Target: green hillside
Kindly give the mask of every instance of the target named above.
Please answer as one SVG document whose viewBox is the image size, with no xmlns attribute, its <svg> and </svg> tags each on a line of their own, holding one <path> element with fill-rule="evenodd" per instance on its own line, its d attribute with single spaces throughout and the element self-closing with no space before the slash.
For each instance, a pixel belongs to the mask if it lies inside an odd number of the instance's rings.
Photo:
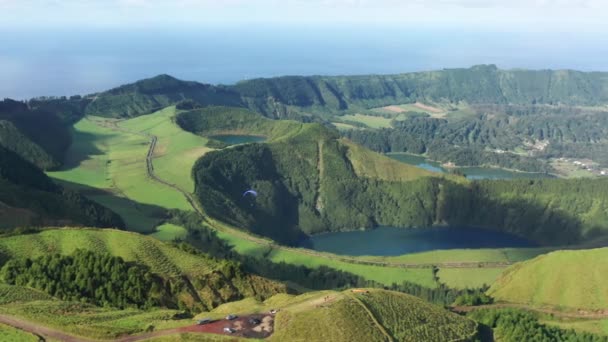
<svg viewBox="0 0 608 342">
<path fill-rule="evenodd" d="M 411 296 L 390 291 L 372 290 L 368 293 L 354 294 L 349 290 L 342 293 L 325 293 L 324 297 L 297 304 L 291 304 L 282 309 L 277 316 L 276 331 L 270 340 L 349 341 L 429 341 L 470 340 L 477 334 L 477 323 Z"/>
<path fill-rule="evenodd" d="M 240 105 L 239 95 L 222 88 L 195 82 L 188 82 L 179 80 L 167 75 L 160 75 L 155 77 L 139 81 L 132 84 L 125 85 L 94 95 L 93 99 L 86 107 L 84 113 L 88 115 L 94 115 L 108 117 L 116 117 L 120 118 L 137 116 L 154 112 L 168 106 L 176 104 L 184 100 L 190 100 L 207 105 L 229 105 L 236 106 Z"/>
<path fill-rule="evenodd" d="M 318 124 L 304 124 L 296 131 L 277 141 L 271 140 L 265 144 L 250 144 L 208 153 L 194 165 L 195 192 L 205 209 L 210 215 L 236 226 L 245 228 L 256 234 L 270 237 L 280 242 L 292 244 L 305 234 L 373 227 L 379 225 L 407 227 L 426 227 L 434 225 L 476 226 L 505 231 L 545 244 L 573 244 L 598 238 L 608 233 L 606 205 L 608 201 L 608 179 L 582 180 L 546 179 L 542 180 L 479 181 L 471 182 L 456 176 L 437 177 L 432 173 L 392 161 L 340 138 L 337 133 Z M 255 119 L 250 131 L 245 124 L 239 126 L 240 134 L 258 134 L 263 131 L 258 124 L 274 126 L 276 121 Z M 192 117 L 204 118 L 208 112 L 204 110 L 182 114 L 189 117 L 190 121 L 183 121 L 182 125 L 197 123 Z M 241 195 L 249 188 L 256 189 L 260 195 L 255 200 Z M 213 131 L 214 120 L 203 119 L 207 131 Z M 230 121 L 230 111 L 222 110 L 222 119 Z M 237 117 L 244 115 L 244 111 L 238 110 Z"/>
<path fill-rule="evenodd" d="M 145 267 L 152 274 L 161 278 L 166 288 L 171 289 L 169 298 L 161 296 L 166 305 L 173 308 L 182 307 L 194 310 L 208 309 L 228 301 L 249 297 L 264 298 L 276 293 L 285 291 L 285 286 L 260 277 L 247 274 L 240 269 L 239 265 L 229 261 L 214 259 L 204 254 L 194 253 L 164 243 L 150 237 L 146 237 L 133 233 L 111 230 L 79 229 L 56 229 L 46 230 L 36 234 L 23 235 L 0 238 L 0 248 L 4 259 L 13 258 L 21 259 L 35 258 L 53 253 L 64 255 L 72 255 L 77 249 L 108 254 Z M 161 288 L 148 295 L 154 297 L 165 291 Z"/>
<path fill-rule="evenodd" d="M 108 209 L 86 198 L 78 193 L 64 188 L 54 183 L 39 169 L 13 152 L 0 146 L 0 228 L 9 228 L 48 225 L 86 225 L 102 227 L 112 227 L 119 228 L 125 226 L 120 217 Z"/>
<path fill-rule="evenodd" d="M 608 271 L 608 265 L 605 261 L 608 256 L 608 248 L 601 249 L 561 251 L 552 252 L 517 264 L 506 270 L 494 283 L 487 292 L 497 300 L 518 303 L 523 303 L 538 306 L 548 305 L 572 309 L 605 309 L 608 305 L 608 286 L 606 282 L 606 275 Z"/>
<path fill-rule="evenodd" d="M 580 105 L 591 105 L 608 103 L 608 75 L 604 73 L 589 73 L 567 70 L 500 70 L 493 65 L 479 65 L 466 69 L 446 69 L 435 71 L 390 75 L 334 76 L 292 76 L 250 80 L 240 82 L 230 89 L 239 93 L 250 108 L 269 116 L 280 117 L 282 113 L 299 112 L 330 112 L 367 109 L 394 104 L 413 103 L 418 100 L 457 103 L 462 101 L 470 103 L 521 104 L 534 104 L 538 103 Z"/>
<path fill-rule="evenodd" d="M 43 109 L 34 109 L 22 102 L 6 99 L 0 102 L 0 145 L 16 153 L 26 160 L 45 170 L 59 167 L 62 162 L 63 154 L 71 142 L 68 126 L 55 112 Z"/>
</svg>

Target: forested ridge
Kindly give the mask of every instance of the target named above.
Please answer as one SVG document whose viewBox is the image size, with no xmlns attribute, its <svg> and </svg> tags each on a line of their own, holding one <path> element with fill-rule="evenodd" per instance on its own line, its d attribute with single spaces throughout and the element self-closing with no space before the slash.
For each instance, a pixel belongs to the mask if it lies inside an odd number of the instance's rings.
<svg viewBox="0 0 608 342">
<path fill-rule="evenodd" d="M 599 72 L 584 72 L 569 70 L 501 70 L 493 65 L 480 65 L 467 68 L 385 75 L 333 76 L 288 76 L 245 80 L 229 86 L 216 86 L 180 80 L 167 75 L 161 75 L 122 86 L 84 98 L 74 97 L 69 99 L 71 105 L 55 100 L 54 106 L 62 108 L 65 114 L 81 106 L 82 113 L 119 117 L 138 116 L 186 100 L 191 100 L 206 105 L 221 105 L 245 107 L 269 117 L 301 117 L 302 113 L 326 114 L 338 111 L 366 109 L 400 103 L 412 103 L 418 100 L 457 102 L 463 101 L 473 104 L 507 104 L 526 105 L 541 104 L 584 105 L 589 106 L 608 103 L 608 74 Z M 38 100 L 38 106 L 46 102 Z"/>
<path fill-rule="evenodd" d="M 401 121 L 393 120 L 392 127 L 375 130 L 348 130 L 343 133 L 346 137 L 375 151 L 382 152 L 407 152 L 417 154 L 426 154 L 429 158 L 442 161 L 450 161 L 458 165 L 494 165 L 507 168 L 538 172 L 546 172 L 550 171 L 546 158 L 559 157 L 588 158 L 608 166 L 608 111 L 583 111 L 579 109 L 564 110 L 545 106 L 525 108 L 508 106 L 484 106 L 476 116 L 465 120 L 453 120 L 425 117 L 416 117 Z M 545 142 L 546 146 L 534 149 L 529 147 L 534 145 L 538 142 Z M 524 155 L 511 152 L 523 148 L 530 150 Z M 495 150 L 507 151 L 507 153 L 496 153 Z M 481 114 L 485 111 L 492 114 Z"/>
<path fill-rule="evenodd" d="M 193 170 L 197 196 L 209 214 L 230 223 L 284 243 L 293 244 L 305 235 L 329 231 L 351 230 L 382 225 L 406 227 L 428 227 L 433 225 L 476 226 L 504 231 L 528 238 L 544 244 L 571 244 L 595 238 L 608 232 L 606 207 L 608 203 L 608 179 L 562 179 L 491 181 L 470 182 L 456 177 L 441 178 L 424 176 L 408 181 L 396 182 L 358 175 L 353 164 L 361 161 L 349 158 L 348 145 L 341 143 L 336 134 L 317 124 L 309 124 L 286 142 L 251 144 L 209 153 L 198 161 Z M 260 195 L 254 199 L 242 196 L 243 191 L 253 187 Z M 323 169 L 318 168 L 322 159 Z"/>
</svg>

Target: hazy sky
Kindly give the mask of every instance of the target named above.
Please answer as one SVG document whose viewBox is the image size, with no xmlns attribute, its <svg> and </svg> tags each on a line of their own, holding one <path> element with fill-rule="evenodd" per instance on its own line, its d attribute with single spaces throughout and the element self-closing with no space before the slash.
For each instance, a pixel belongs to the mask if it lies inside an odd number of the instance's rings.
<svg viewBox="0 0 608 342">
<path fill-rule="evenodd" d="M 255 24 L 281 24 L 304 25 L 327 24 L 392 25 L 409 26 L 416 25 L 440 27 L 452 26 L 469 27 L 485 27 L 489 29 L 539 31 L 550 29 L 571 32 L 608 32 L 608 0 L 602 0 L 175 0 L 171 1 L 159 0 L 0 0 L 0 26 L 16 28 L 29 27 L 114 27 L 212 26 L 224 25 L 231 26 Z"/>
</svg>

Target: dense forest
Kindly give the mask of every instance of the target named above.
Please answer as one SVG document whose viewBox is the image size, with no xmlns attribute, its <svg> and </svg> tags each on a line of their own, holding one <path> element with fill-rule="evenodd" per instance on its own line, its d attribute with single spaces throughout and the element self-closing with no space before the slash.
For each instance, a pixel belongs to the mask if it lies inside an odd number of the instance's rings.
<svg viewBox="0 0 608 342">
<path fill-rule="evenodd" d="M 495 65 L 479 65 L 466 69 L 446 69 L 435 71 L 390 75 L 338 76 L 315 76 L 307 77 L 293 76 L 243 81 L 230 88 L 239 93 L 249 108 L 271 117 L 282 117 L 303 112 L 329 113 L 347 110 L 361 110 L 393 104 L 410 103 L 420 100 L 457 103 L 463 101 L 472 104 L 518 104 L 525 105 L 542 104 L 591 105 L 608 103 L 608 79 L 605 73 L 589 73 L 566 70 L 553 71 L 549 70 L 499 70 Z"/>
<path fill-rule="evenodd" d="M 296 135 L 285 141 L 267 144 L 250 144 L 207 154 L 197 162 L 193 170 L 196 187 L 195 192 L 207 212 L 213 216 L 257 234 L 270 237 L 282 243 L 295 244 L 305 235 L 329 231 L 350 230 L 381 225 L 408 227 L 428 227 L 433 225 L 476 226 L 508 232 L 545 244 L 570 244 L 589 240 L 605 234 L 608 228 L 608 213 L 599 208 L 606 208 L 608 203 L 608 179 L 560 179 L 469 182 L 454 176 L 445 178 L 421 177 L 406 182 L 392 182 L 358 175 L 352 164 L 363 161 L 350 158 L 349 147 L 341 143 L 335 133 L 316 124 L 309 124 Z M 250 188 L 257 189 L 258 197 L 242 196 L 243 191 Z"/>
<path fill-rule="evenodd" d="M 123 309 L 127 307 L 153 307 L 161 304 L 158 296 L 163 295 L 164 289 L 162 279 L 154 276 L 143 266 L 127 264 L 122 258 L 112 256 L 108 254 L 100 254 L 89 251 L 78 250 L 71 255 L 63 256 L 58 254 L 48 255 L 32 259 L 11 259 L 0 269 L 0 276 L 5 283 L 13 285 L 25 286 L 42 290 L 59 299 L 70 301 L 79 301 L 83 300 L 99 306 L 110 306 Z"/>
<path fill-rule="evenodd" d="M 536 172 L 546 172 L 550 170 L 545 158 L 556 157 L 565 157 L 588 158 L 608 166 L 608 117 L 604 111 L 583 111 L 574 109 L 570 112 L 564 113 L 559 109 L 553 109 L 542 106 L 531 107 L 526 111 L 509 106 L 484 106 L 482 110 L 489 114 L 480 114 L 471 118 L 459 120 L 452 120 L 424 117 L 415 117 L 405 120 L 391 122 L 393 127 L 376 130 L 346 130 L 344 135 L 356 142 L 378 152 L 407 152 L 417 154 L 426 154 L 432 159 L 443 161 L 451 161 L 458 165 L 481 165 L 485 164 Z M 495 153 L 494 150 L 513 151 L 527 149 L 529 153 L 524 155 L 512 153 Z M 530 148 L 538 142 L 545 142 L 547 146 L 540 148 Z M 500 114 L 508 111 L 511 114 Z"/>
<path fill-rule="evenodd" d="M 482 324 L 493 329 L 493 339 L 509 342 L 531 341 L 546 342 L 558 341 L 603 342 L 608 341 L 608 337 L 588 333 L 562 329 L 540 323 L 538 318 L 533 313 L 525 311 L 512 309 L 484 309 L 474 311 L 466 316 Z"/>
</svg>

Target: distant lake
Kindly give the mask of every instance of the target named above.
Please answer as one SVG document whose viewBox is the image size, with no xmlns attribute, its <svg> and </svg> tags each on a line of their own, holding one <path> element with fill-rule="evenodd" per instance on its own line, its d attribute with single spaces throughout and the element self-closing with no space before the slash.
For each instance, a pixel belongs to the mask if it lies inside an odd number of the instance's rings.
<svg viewBox="0 0 608 342">
<path fill-rule="evenodd" d="M 468 179 L 474 180 L 487 179 L 513 179 L 524 178 L 528 179 L 547 178 L 552 178 L 552 176 L 541 173 L 517 172 L 498 168 L 476 167 L 462 167 L 457 169 L 464 173 Z M 386 155 L 391 158 L 407 164 L 419 167 L 433 172 L 444 173 L 448 172 L 441 164 L 427 159 L 421 156 L 399 153 L 390 153 Z"/>
<path fill-rule="evenodd" d="M 330 233 L 316 235 L 304 242 L 302 246 L 316 250 L 338 254 L 358 256 L 364 255 L 383 256 L 391 256 L 442 249 L 466 249 L 521 247 L 533 247 L 537 245 L 529 241 L 509 234 L 479 229 L 467 228 L 430 228 L 410 229 L 390 227 L 380 227 L 372 230 Z"/>
<path fill-rule="evenodd" d="M 267 139 L 264 137 L 248 135 L 214 135 L 209 137 L 211 138 L 220 141 L 228 145 L 232 145 L 248 143 L 261 142 L 265 141 Z"/>
</svg>

